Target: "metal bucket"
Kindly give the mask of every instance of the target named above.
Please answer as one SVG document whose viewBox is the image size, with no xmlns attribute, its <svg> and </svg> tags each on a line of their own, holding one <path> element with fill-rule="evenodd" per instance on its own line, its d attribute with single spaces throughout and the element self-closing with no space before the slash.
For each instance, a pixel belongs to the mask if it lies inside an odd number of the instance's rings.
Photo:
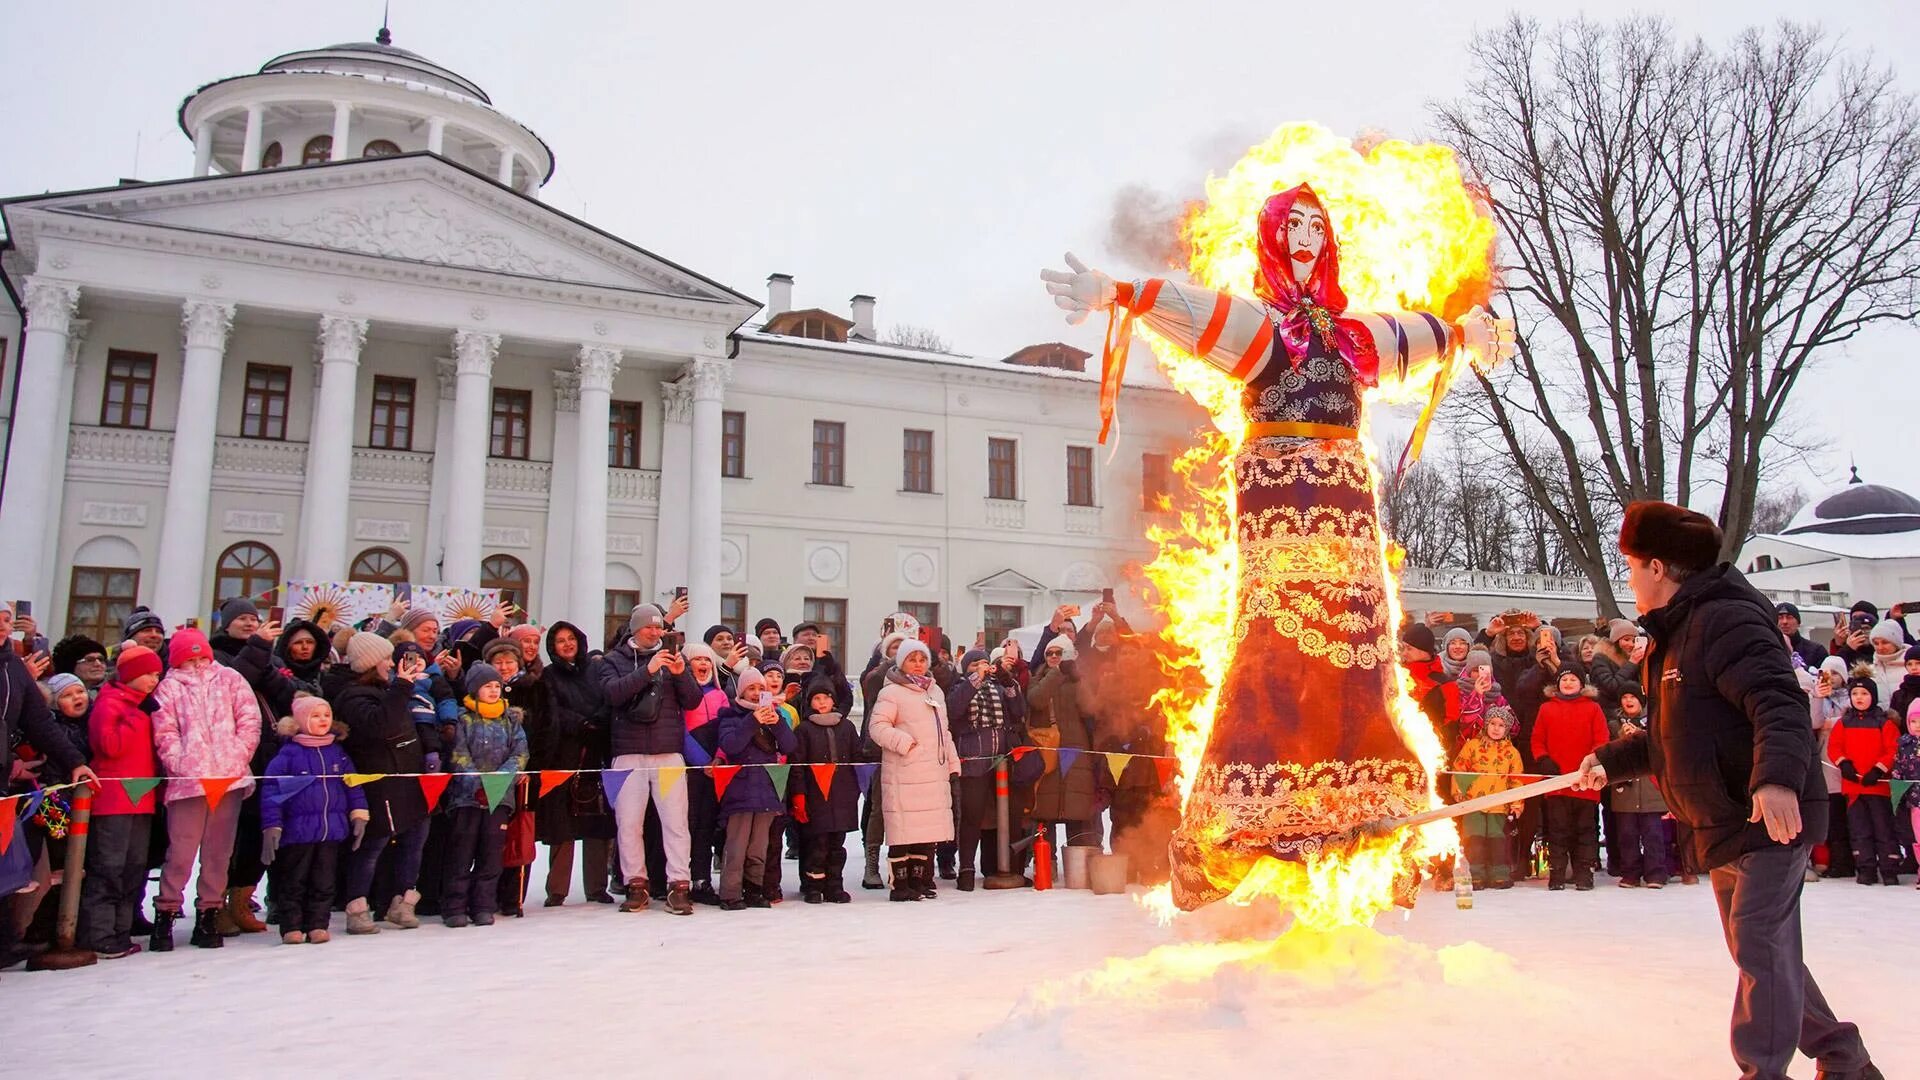
<svg viewBox="0 0 1920 1080">
<path fill-rule="evenodd" d="M 1129 866 L 1126 854 L 1094 854 L 1089 856 L 1088 864 L 1090 889 L 1096 895 L 1122 894 L 1126 889 Z"/>
<path fill-rule="evenodd" d="M 1064 888 L 1069 889 L 1085 890 L 1089 888 L 1089 858 L 1102 852 L 1097 846 L 1069 845 L 1063 849 L 1064 875 Z"/>
</svg>

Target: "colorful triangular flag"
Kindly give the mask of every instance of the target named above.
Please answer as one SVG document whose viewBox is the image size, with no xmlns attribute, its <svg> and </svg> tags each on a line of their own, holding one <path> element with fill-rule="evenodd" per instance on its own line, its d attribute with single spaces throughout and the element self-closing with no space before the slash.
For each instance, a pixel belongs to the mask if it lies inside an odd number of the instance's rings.
<svg viewBox="0 0 1920 1080">
<path fill-rule="evenodd" d="M 38 812 L 46 797 L 47 791 L 43 788 L 36 788 L 24 796 L 24 802 L 18 812 L 18 818 L 23 819 L 30 819 Z"/>
<path fill-rule="evenodd" d="M 516 779 L 516 774 L 509 772 L 490 772 L 480 774 L 480 779 L 489 811 L 499 807 Z"/>
<path fill-rule="evenodd" d="M 560 784 L 575 774 L 570 770 L 541 770 L 539 773 L 540 781 L 539 797 L 544 797 Z"/>
<path fill-rule="evenodd" d="M 118 782 L 130 803 L 137 804 L 158 787 L 163 781 L 159 778 L 119 778 Z"/>
<path fill-rule="evenodd" d="M 1890 781 L 1892 805 L 1898 810 L 1901 806 L 1907 792 L 1915 785 L 1916 781 L 1895 779 Z"/>
<path fill-rule="evenodd" d="M 422 774 L 418 778 L 429 812 L 433 810 L 441 799 L 451 779 L 451 774 L 441 773 Z"/>
<path fill-rule="evenodd" d="M 683 765 L 678 766 L 668 765 L 659 767 L 657 775 L 660 796 L 664 797 L 668 794 L 681 782 L 687 771 L 687 767 Z"/>
<path fill-rule="evenodd" d="M 1030 746 L 1016 746 L 1010 752 L 1011 759 L 1016 763 L 1022 760 L 1027 754 L 1032 752 L 1038 748 Z"/>
<path fill-rule="evenodd" d="M 1155 769 L 1158 776 L 1158 785 L 1160 789 L 1165 789 L 1176 773 L 1178 764 L 1176 759 L 1169 757 L 1154 758 Z"/>
<path fill-rule="evenodd" d="M 206 799 L 209 813 L 215 809 L 226 792 L 242 778 L 237 776 L 227 778 L 203 778 L 199 781 Z"/>
<path fill-rule="evenodd" d="M 742 766 L 734 765 L 716 765 L 711 767 L 712 776 L 715 788 L 716 799 L 724 797 L 726 789 L 740 770 Z"/>
<path fill-rule="evenodd" d="M 830 797 L 831 787 L 836 773 L 837 765 L 833 763 L 824 763 L 809 765 L 816 784 L 819 788 L 823 799 Z"/>
<path fill-rule="evenodd" d="M 1132 756 L 1128 754 L 1115 752 L 1107 752 L 1105 756 L 1110 773 L 1115 784 L 1119 784 Z"/>
<path fill-rule="evenodd" d="M 1072 768 L 1075 762 L 1082 752 L 1081 748 L 1061 747 L 1058 751 L 1058 773 L 1064 777 Z"/>
<path fill-rule="evenodd" d="M 369 773 L 347 773 L 342 777 L 348 787 L 358 787 L 385 778 L 387 774 Z"/>
<path fill-rule="evenodd" d="M 791 766 L 787 764 L 770 764 L 766 766 L 768 774 L 774 785 L 777 797 L 784 800 L 786 795 L 790 774 Z"/>
<path fill-rule="evenodd" d="M 269 776 L 264 778 L 263 799 L 277 804 L 283 802 L 315 781 L 316 777 L 308 775 L 296 776 Z"/>
<path fill-rule="evenodd" d="M 16 831 L 14 824 L 18 798 L 0 798 L 0 855 L 4 855 L 12 844 Z"/>
<path fill-rule="evenodd" d="M 871 783 L 879 768 L 878 764 L 870 763 L 855 763 L 854 768 L 858 787 L 861 794 L 865 797 L 870 787 Z"/>
<path fill-rule="evenodd" d="M 625 785 L 633 770 L 629 769 L 622 770 L 606 770 L 601 773 L 603 787 L 607 800 L 610 805 L 617 803 L 620 791 Z"/>
</svg>

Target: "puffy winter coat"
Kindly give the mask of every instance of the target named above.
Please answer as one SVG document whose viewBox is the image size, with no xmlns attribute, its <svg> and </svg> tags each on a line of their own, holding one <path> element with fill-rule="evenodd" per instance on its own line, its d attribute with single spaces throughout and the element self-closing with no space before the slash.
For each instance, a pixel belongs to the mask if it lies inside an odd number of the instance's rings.
<svg viewBox="0 0 1920 1080">
<path fill-rule="evenodd" d="M 415 685 L 395 677 L 383 687 L 359 680 L 348 683 L 331 698 L 337 722 L 348 730 L 344 748 L 361 771 L 375 773 L 414 774 L 424 772 L 424 746 L 411 710 L 416 687 L 426 693 L 429 680 L 425 676 Z M 411 829 L 428 817 L 429 808 L 417 775 L 396 775 L 373 781 L 361 788 L 371 815 L 365 844 Z"/>
<path fill-rule="evenodd" d="M 891 675 L 879 694 L 869 726 L 870 736 L 881 752 L 881 805 L 888 844 L 936 843 L 954 839 L 951 777 L 960 775 L 959 755 L 947 726 L 946 705 L 936 683 L 923 690 L 897 680 L 906 678 Z"/>
<path fill-rule="evenodd" d="M 1514 775 L 1525 772 L 1520 752 L 1509 740 L 1496 741 L 1484 735 L 1464 741 L 1452 766 L 1454 772 L 1476 774 L 1470 777 L 1452 777 L 1452 784 L 1456 798 L 1461 801 L 1510 790 L 1525 782 Z M 1519 809 L 1522 804 L 1513 803 L 1499 808 L 1499 813 Z"/>
<path fill-rule="evenodd" d="M 1558 696 L 1544 701 L 1537 714 L 1531 742 L 1536 765 L 1542 772 L 1561 773 L 1573 771 L 1590 754 L 1609 742 L 1609 732 L 1605 716 L 1595 698 L 1591 687 L 1580 695 L 1570 699 Z M 1552 797 L 1579 798 L 1595 802 L 1600 801 L 1597 791 L 1557 791 Z"/>
<path fill-rule="evenodd" d="M 463 710 L 456 724 L 451 759 L 451 770 L 455 775 L 449 786 L 447 796 L 453 806 L 488 806 L 479 774 L 524 771 L 530 756 L 521 710 L 505 704 L 503 699 L 498 716 L 483 716 L 473 703 Z M 516 805 L 514 785 L 509 785 L 499 804 L 500 808 L 511 810 Z"/>
<path fill-rule="evenodd" d="M 1025 702 L 1016 683 L 996 669 L 976 688 L 970 678 L 959 679 L 948 693 L 947 710 L 953 742 L 960 754 L 962 776 L 986 777 L 993 772 L 994 759 L 1025 743 Z"/>
<path fill-rule="evenodd" d="M 1618 713 L 1621 695 L 1629 691 L 1642 692 L 1639 665 L 1634 663 L 1612 643 L 1603 641 L 1595 649 L 1588 673 L 1590 684 L 1596 689 L 1602 710 L 1610 716 Z"/>
<path fill-rule="evenodd" d="M 700 688 L 689 672 L 676 675 L 665 668 L 651 674 L 646 668 L 658 649 L 639 653 L 631 639 L 605 654 L 595 669 L 611 709 L 611 753 L 615 756 L 634 754 L 683 754 L 686 728 L 682 720 L 685 711 L 697 707 L 701 698 Z"/>
<path fill-rule="evenodd" d="M 88 718 L 90 748 L 93 753 L 91 768 L 104 780 L 112 778 L 147 778 L 159 776 L 159 764 L 155 749 L 151 694 L 142 696 L 119 682 L 110 682 L 102 687 Z M 96 792 L 92 815 L 151 814 L 155 809 L 155 794 L 151 789 L 136 802 L 130 801 L 120 783 L 103 783 Z"/>
<path fill-rule="evenodd" d="M 282 845 L 338 842 L 350 838 L 350 813 L 368 814 L 367 800 L 361 788 L 346 785 L 344 775 L 356 769 L 338 740 L 322 747 L 307 747 L 289 738 L 266 768 L 261 808 L 261 828 L 282 828 Z"/>
<path fill-rule="evenodd" d="M 729 692 L 720 685 L 702 685 L 700 704 L 683 712 L 686 728 L 683 755 L 688 765 L 698 767 L 710 764 L 719 750 L 719 719 L 732 702 Z M 721 681 L 716 673 L 716 684 Z"/>
<path fill-rule="evenodd" d="M 1891 789 L 1888 783 L 1899 740 L 1899 730 L 1878 705 L 1864 712 L 1850 708 L 1831 731 L 1827 751 L 1828 759 L 1843 771 L 1842 789 L 1850 804 L 1861 795 L 1891 796 Z M 1843 776 L 1849 764 L 1854 776 Z"/>
<path fill-rule="evenodd" d="M 783 722 L 761 725 L 752 713 L 736 704 L 730 704 L 719 718 L 719 746 L 730 764 L 744 766 L 732 779 L 721 798 L 719 811 L 722 821 L 738 813 L 781 812 L 784 803 L 766 766 L 778 764 L 795 752 L 797 745 L 793 731 Z"/>
<path fill-rule="evenodd" d="M 1042 821 L 1083 821 L 1094 817 L 1095 779 L 1093 759 L 1085 753 L 1060 755 L 1059 749 L 1085 751 L 1092 746 L 1091 730 L 1080 705 L 1080 682 L 1064 666 L 1060 671 L 1044 666 L 1037 669 L 1029 690 L 1029 734 L 1034 744 L 1043 748 L 1043 759 L 1051 758 L 1050 766 L 1034 787 L 1032 817 Z"/>
<path fill-rule="evenodd" d="M 806 819 L 800 828 L 805 835 L 856 831 L 859 826 L 859 782 L 852 765 L 865 759 L 861 749 L 862 741 L 850 722 L 837 713 L 808 715 L 793 731 L 796 747 L 792 755 L 794 784 L 797 788 Z M 811 765 L 835 765 L 824 789 Z"/>
<path fill-rule="evenodd" d="M 1774 844 L 1763 822 L 1749 822 L 1752 791 L 1763 785 L 1778 785 L 1799 793 L 1803 844 L 1827 834 L 1828 801 L 1808 719 L 1810 707 L 1778 628 L 1774 606 L 1727 563 L 1687 578 L 1669 603 L 1641 620 L 1654 641 L 1643 665 L 1654 700 L 1648 736 L 1615 740 L 1597 752 L 1610 778 L 1617 781 L 1653 773 L 1675 818 L 1692 827 L 1697 865 L 1708 870 Z"/>
<path fill-rule="evenodd" d="M 1658 789 L 1658 785 L 1649 777 L 1638 777 L 1610 785 L 1607 804 L 1615 813 L 1668 813 L 1668 808 Z M 1644 737 L 1647 731 L 1647 722 L 1644 716 L 1631 719 L 1616 716 L 1609 719 L 1608 726 L 1613 737 Z"/>
<path fill-rule="evenodd" d="M 256 696 L 244 677 L 232 668 L 214 663 L 171 670 L 154 691 L 154 743 L 160 761 L 169 776 L 194 778 L 166 783 L 166 803 L 205 796 L 198 778 L 239 778 L 227 791 L 237 796 L 252 791 L 251 759 L 262 738 L 262 718 Z"/>
<path fill-rule="evenodd" d="M 24 740 L 46 755 L 48 763 L 62 782 L 69 776 L 74 768 L 85 763 L 85 759 L 74 754 L 70 741 L 63 737 L 44 694 L 10 644 L 0 640 L 0 785 L 4 785 L 10 773 L 17 742 Z"/>
<path fill-rule="evenodd" d="M 574 625 L 556 621 L 547 633 L 548 662 L 543 669 L 540 682 L 546 688 L 547 710 L 542 725 L 528 728 L 531 769 L 602 769 L 609 764 L 608 709 L 604 690 L 586 653 L 587 640 Z M 576 775 L 535 803 L 537 839 L 548 844 L 569 843 L 576 839 L 613 839 L 616 830 L 598 773 L 585 773 Z M 573 662 L 561 660 L 552 650 L 554 635 L 563 628 L 572 632 L 581 646 Z"/>
</svg>

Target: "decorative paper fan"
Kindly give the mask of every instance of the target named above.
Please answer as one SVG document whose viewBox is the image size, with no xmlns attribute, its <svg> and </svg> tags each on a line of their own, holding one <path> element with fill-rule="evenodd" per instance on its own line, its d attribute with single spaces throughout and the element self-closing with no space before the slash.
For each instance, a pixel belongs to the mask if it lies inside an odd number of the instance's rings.
<svg viewBox="0 0 1920 1080">
<path fill-rule="evenodd" d="M 291 612 L 295 618 L 310 621 L 330 632 L 346 622 L 344 615 L 351 602 L 346 592 L 338 586 L 326 585 L 309 587 Z"/>
<path fill-rule="evenodd" d="M 495 598 L 484 593 L 462 590 L 450 594 L 446 599 L 442 610 L 444 618 L 449 623 L 466 619 L 489 621 L 499 607 Z"/>
</svg>

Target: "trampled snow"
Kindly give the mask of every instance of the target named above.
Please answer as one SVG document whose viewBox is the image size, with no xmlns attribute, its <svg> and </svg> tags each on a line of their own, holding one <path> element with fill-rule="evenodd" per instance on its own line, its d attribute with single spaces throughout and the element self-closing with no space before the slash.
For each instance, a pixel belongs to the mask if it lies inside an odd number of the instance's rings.
<svg viewBox="0 0 1920 1080">
<path fill-rule="evenodd" d="M 789 900 L 770 911 L 623 914 L 600 904 L 539 908 L 489 928 L 446 929 L 431 919 L 419 930 L 348 939 L 338 916 L 330 944 L 282 947 L 271 933 L 232 939 L 217 953 L 190 948 L 180 927 L 176 952 L 107 962 L 71 973 L 0 974 L 0 1061 L 69 1062 L 95 1077 L 323 1076 L 412 1077 L 739 1076 L 745 1067 L 770 1075 L 1023 1077 L 1126 1076 L 1560 1077 L 1733 1075 L 1726 1033 L 1734 981 L 1708 885 L 1625 891 L 1603 877 L 1597 891 L 1550 893 L 1539 883 L 1477 895 L 1474 910 L 1458 911 L 1450 894 L 1425 893 L 1411 917 L 1384 917 L 1380 934 L 1278 934 L 1277 920 L 1221 906 L 1163 928 L 1131 898 L 1065 891 L 956 893 L 946 881 L 937 901 L 897 905 L 854 885 L 852 906 L 809 906 L 792 897 L 797 873 L 786 863 Z M 1860 1023 L 1877 1060 L 1898 1076 L 1920 1063 L 1920 951 L 1913 946 L 1920 893 L 1842 882 L 1809 884 L 1804 899 L 1808 962 L 1841 1015 Z"/>
</svg>

